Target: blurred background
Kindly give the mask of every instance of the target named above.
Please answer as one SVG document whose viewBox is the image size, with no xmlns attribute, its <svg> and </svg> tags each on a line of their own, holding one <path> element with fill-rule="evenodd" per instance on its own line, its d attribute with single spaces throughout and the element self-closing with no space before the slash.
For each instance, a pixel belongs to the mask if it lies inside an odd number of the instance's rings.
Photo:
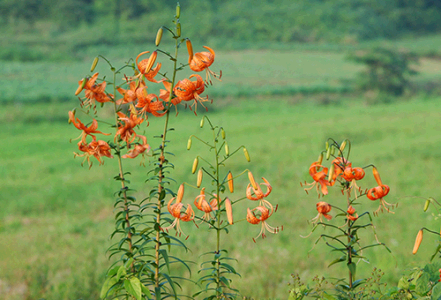
<svg viewBox="0 0 441 300">
<path fill-rule="evenodd" d="M 216 81 L 205 91 L 214 101 L 207 114 L 214 123 L 225 128 L 231 150 L 245 144 L 251 155 L 251 164 L 238 154 L 226 168 L 237 174 L 248 167 L 258 177 L 266 177 L 274 189 L 268 199 L 279 206 L 277 217 L 269 221 L 272 226 L 285 226 L 282 232 L 255 243 L 251 240 L 260 230 L 242 222 L 237 224 L 226 239 L 231 255 L 239 260 L 235 267 L 242 276 L 233 282 L 243 295 L 257 299 L 287 299 L 292 273 L 298 273 L 307 282 L 315 276 L 340 277 L 346 273 L 344 265 L 326 266 L 336 258 L 322 242 L 312 249 L 320 230 L 305 239 L 312 227 L 306 222 L 315 216 L 316 194 L 306 195 L 298 182 L 312 181 L 307 170 L 322 150 L 328 136 L 340 141 L 346 138 L 352 141 L 351 160 L 354 166 L 377 165 L 384 183 L 392 187 L 386 201 L 400 204 L 393 214 L 381 214 L 374 219 L 378 238 L 390 247 L 392 254 L 379 247 L 366 250 L 367 261 L 359 262 L 358 273 L 361 279 L 377 266 L 385 271 L 384 280 L 393 287 L 403 272 L 427 262 L 437 243 L 436 237 L 427 236 L 417 256 L 410 256 L 416 232 L 424 226 L 439 230 L 435 215 L 422 212 L 425 197 L 439 198 L 438 180 L 441 176 L 441 109 L 441 2 L 434 0 L 269 0 L 256 2 L 251 0 L 180 0 L 183 36 L 191 39 L 196 53 L 206 44 L 216 51 L 216 59 L 211 69 L 223 72 L 222 82 Z M 98 299 L 105 273 L 110 264 L 105 251 L 113 242 L 108 238 L 113 229 L 113 194 L 119 187 L 112 179 L 117 172 L 116 161 L 106 160 L 105 166 L 81 167 L 81 158 L 72 159 L 78 130 L 67 123 L 67 112 L 80 105 L 75 93 L 79 80 L 89 74 L 90 65 L 95 56 L 102 55 L 119 67 L 143 51 L 153 51 L 156 32 L 163 25 L 173 28 L 176 1 L 130 0 L 0 0 L 0 104 L 0 154 L 0 299 Z M 190 171 L 198 147 L 187 152 L 186 142 L 190 134 L 209 134 L 198 127 L 204 110 L 196 116 L 181 106 L 179 115 L 171 121 L 176 130 L 171 137 L 170 151 L 176 154 L 174 177 L 179 182 L 196 180 Z M 188 226 L 183 230 L 189 235 L 190 260 L 198 262 L 198 248 L 205 245 L 208 232 Z M 148 170 L 135 161 L 128 161 L 139 200 L 152 188 L 143 184 Z M 161 123 L 151 117 L 146 133 L 153 148 Z M 336 190 L 326 197 L 329 203 L 338 205 L 340 191 Z M 170 36 L 164 35 L 160 48 L 172 50 Z M 366 200 L 361 210 L 376 210 L 378 203 Z M 363 188 L 373 187 L 375 182 L 368 171 Z M 103 74 L 111 74 L 102 59 L 96 70 Z M 245 191 L 247 178 L 237 180 L 236 189 Z M 376 240 L 368 229 L 364 238 L 367 245 Z M 197 292 L 193 286 L 184 286 L 184 293 Z M 184 47 L 180 57 L 185 64 L 188 55 Z M 188 192 L 189 202 L 199 193 Z M 197 279 L 196 268 L 191 278 Z"/>
</svg>

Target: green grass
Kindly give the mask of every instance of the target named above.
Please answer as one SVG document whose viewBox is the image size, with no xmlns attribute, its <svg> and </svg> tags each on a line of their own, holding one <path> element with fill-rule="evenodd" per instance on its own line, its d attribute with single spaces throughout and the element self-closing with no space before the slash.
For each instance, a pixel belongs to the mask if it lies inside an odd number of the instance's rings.
<svg viewBox="0 0 441 300">
<path fill-rule="evenodd" d="M 439 152 L 441 146 L 440 99 L 418 99 L 371 106 L 358 99 L 348 99 L 326 106 L 307 100 L 294 104 L 289 97 L 263 98 L 238 98 L 231 102 L 215 98 L 214 109 L 208 114 L 214 123 L 225 128 L 231 150 L 246 144 L 253 162 L 247 163 L 240 152 L 226 168 L 235 174 L 249 167 L 257 177 L 266 177 L 274 188 L 267 200 L 280 205 L 276 215 L 268 220 L 271 225 L 284 225 L 284 231 L 253 244 L 252 239 L 260 229 L 242 221 L 233 226 L 225 245 L 239 262 L 233 266 L 243 275 L 232 283 L 244 294 L 259 299 L 286 299 L 291 273 L 298 272 L 305 281 L 318 274 L 330 277 L 346 276 L 344 265 L 326 267 L 336 256 L 321 242 L 311 251 L 320 229 L 305 240 L 299 236 L 308 234 L 311 228 L 306 222 L 315 216 L 316 194 L 306 195 L 299 185 L 300 181 L 311 181 L 307 170 L 323 148 L 325 139 L 332 137 L 339 141 L 348 138 L 352 141 L 351 160 L 356 167 L 373 163 L 378 167 L 384 182 L 392 188 L 387 201 L 400 203 L 394 214 L 382 214 L 374 220 L 379 239 L 392 249 L 392 256 L 379 247 L 364 251 L 371 264 L 359 262 L 358 275 L 367 277 L 373 267 L 378 267 L 385 271 L 385 281 L 395 285 L 404 269 L 425 264 L 438 239 L 427 235 L 417 256 L 410 255 L 416 232 L 424 225 L 439 230 L 433 216 L 422 212 L 423 201 L 408 196 L 438 197 L 441 159 Z M 111 179 L 117 172 L 116 161 L 107 159 L 104 166 L 80 167 L 81 158 L 72 159 L 77 146 L 68 140 L 77 137 L 78 131 L 67 123 L 67 111 L 78 104 L 74 99 L 68 103 L 12 104 L 4 105 L 0 117 L 0 123 L 7 129 L 0 131 L 1 145 L 0 169 L 2 173 L 0 188 L 3 205 L 0 214 L 0 240 L 8 241 L 0 250 L 0 270 L 11 270 L 0 274 L 0 299 L 97 299 L 104 273 L 109 264 L 104 250 L 112 243 L 107 239 L 113 228 L 112 195 L 119 185 Z M 170 151 L 177 155 L 172 161 L 176 166 L 173 175 L 179 183 L 183 181 L 194 182 L 196 177 L 190 171 L 193 159 L 202 149 L 195 140 L 190 151 L 186 151 L 186 142 L 190 133 L 209 137 L 199 126 L 200 116 L 182 112 L 170 122 L 176 130 L 170 134 Z M 209 251 L 209 231 L 186 223 L 182 229 L 189 235 L 188 244 L 191 251 L 186 258 L 198 262 L 199 249 Z M 137 191 L 136 195 L 140 200 L 151 187 L 142 183 L 148 168 L 140 167 L 138 161 L 125 161 L 126 169 L 132 172 L 132 187 Z M 150 117 L 150 126 L 146 130 L 149 142 L 154 148 L 159 142 L 152 137 L 160 131 L 162 120 Z M 255 203 L 242 203 L 234 213 L 236 220 L 245 218 L 246 208 Z M 333 190 L 326 199 L 332 205 L 343 201 L 338 190 Z M 243 177 L 236 181 L 236 190 L 244 194 L 248 178 Z M 363 209 L 371 211 L 377 209 L 378 203 L 363 199 Z M 198 192 L 187 188 L 184 201 L 192 201 Z M 369 172 L 361 187 L 368 188 L 375 184 Z M 372 233 L 365 231 L 366 244 L 374 241 Z M 185 284 L 184 292 L 194 292 L 195 288 Z M 195 269 L 192 279 L 198 278 Z M 104 126 L 99 129 L 108 132 Z"/>
</svg>

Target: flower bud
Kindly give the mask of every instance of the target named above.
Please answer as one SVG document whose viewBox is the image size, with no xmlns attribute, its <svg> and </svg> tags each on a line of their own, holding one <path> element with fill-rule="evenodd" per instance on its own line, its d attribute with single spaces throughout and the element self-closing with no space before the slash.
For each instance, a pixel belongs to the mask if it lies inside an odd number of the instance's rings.
<svg viewBox="0 0 441 300">
<path fill-rule="evenodd" d="M 76 96 L 80 93 L 81 93 L 81 92 L 85 86 L 88 80 L 88 78 L 83 78 L 81 82 L 81 86 L 78 87 L 75 93 L 75 97 Z"/>
<path fill-rule="evenodd" d="M 424 206 L 424 211 L 425 213 L 428 209 L 431 201 L 428 199 L 427 199 Z"/>
<path fill-rule="evenodd" d="M 204 125 L 204 122 L 205 118 L 203 117 L 201 120 L 200 125 L 201 129 Z"/>
<path fill-rule="evenodd" d="M 179 37 L 181 36 L 181 23 L 177 23 L 176 26 L 176 34 L 177 32 L 176 36 Z"/>
<path fill-rule="evenodd" d="M 187 38 L 186 43 L 186 44 L 189 56 L 189 63 L 193 58 L 193 53 L 194 55 L 193 51 L 192 44 L 189 38 L 188 40 Z"/>
<path fill-rule="evenodd" d="M 248 152 L 246 148 L 244 147 L 243 149 L 245 157 L 248 162 L 250 162 L 250 157 Z"/>
<path fill-rule="evenodd" d="M 334 155 L 335 153 L 335 147 L 330 147 L 331 151 L 331 155 Z"/>
<path fill-rule="evenodd" d="M 227 143 L 225 143 L 225 152 L 228 157 L 229 155 L 229 147 Z"/>
<path fill-rule="evenodd" d="M 191 137 L 190 137 L 187 144 L 187 150 L 190 150 L 191 149 L 192 141 Z"/>
<path fill-rule="evenodd" d="M 154 64 L 156 60 L 157 56 L 157 51 L 154 51 L 149 58 L 146 66 L 145 70 L 141 71 L 144 73 L 142 74 L 146 74 L 150 71 Z"/>
<path fill-rule="evenodd" d="M 180 5 L 178 1 L 176 8 L 176 18 L 180 19 L 178 18 L 180 18 Z"/>
<path fill-rule="evenodd" d="M 335 164 L 332 164 L 329 170 L 328 177 L 328 181 L 331 182 L 332 182 L 335 169 Z"/>
<path fill-rule="evenodd" d="M 328 150 L 329 146 L 329 142 L 327 141 L 326 140 L 325 146 L 325 150 Z"/>
<path fill-rule="evenodd" d="M 323 160 L 323 153 L 320 153 L 319 157 L 318 158 L 318 164 L 321 165 Z"/>
<path fill-rule="evenodd" d="M 229 224 L 232 225 L 233 223 L 233 222 L 232 205 L 230 199 L 228 198 L 226 198 L 225 203 L 225 210 L 226 208 L 227 217 Z"/>
<path fill-rule="evenodd" d="M 193 163 L 192 170 L 192 174 L 194 174 L 197 168 L 198 164 L 198 158 L 196 157 Z"/>
<path fill-rule="evenodd" d="M 347 142 L 347 140 L 344 140 L 340 146 L 340 152 L 343 152 L 344 148 L 345 149 Z"/>
<path fill-rule="evenodd" d="M 97 65 L 99 60 L 99 57 L 95 57 L 91 66 L 91 67 L 90 71 L 93 72 Z"/>
<path fill-rule="evenodd" d="M 379 186 L 383 185 L 382 184 L 382 182 L 378 171 L 376 167 L 373 167 L 373 174 L 376 181 Z"/>
<path fill-rule="evenodd" d="M 413 250 L 413 252 L 411 253 L 416 254 L 419 248 L 422 241 L 423 235 L 423 231 L 421 228 L 418 233 L 416 238 Z"/>
<path fill-rule="evenodd" d="M 203 173 L 202 169 L 199 169 L 197 179 L 197 187 L 199 188 L 201 186 L 203 175 Z"/>
<path fill-rule="evenodd" d="M 258 190 L 258 185 L 255 180 L 253 175 L 249 170 L 248 175 L 249 179 L 252 186 L 254 190 Z"/>
<path fill-rule="evenodd" d="M 233 174 L 232 176 L 231 170 L 228 174 L 227 178 L 228 180 L 228 184 L 230 192 L 233 193 L 234 191 Z"/>
<path fill-rule="evenodd" d="M 160 43 L 162 38 L 163 32 L 163 28 L 161 28 L 163 27 L 159 28 L 156 36 L 155 43 L 156 46 L 159 46 Z"/>
<path fill-rule="evenodd" d="M 226 137 L 226 135 L 224 130 L 222 127 L 221 131 L 221 135 L 224 140 Z"/>
<path fill-rule="evenodd" d="M 184 184 L 181 184 L 178 190 L 176 203 L 180 203 L 182 201 L 184 193 Z"/>
<path fill-rule="evenodd" d="M 326 156 L 326 160 L 329 160 L 330 156 L 331 156 L 331 152 L 333 147 L 332 146 L 327 148 Z"/>
</svg>

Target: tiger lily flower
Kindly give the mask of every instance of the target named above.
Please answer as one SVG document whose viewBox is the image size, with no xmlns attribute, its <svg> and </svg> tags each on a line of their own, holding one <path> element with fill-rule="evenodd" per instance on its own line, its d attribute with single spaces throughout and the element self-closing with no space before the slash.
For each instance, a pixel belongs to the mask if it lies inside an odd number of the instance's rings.
<svg viewBox="0 0 441 300">
<path fill-rule="evenodd" d="M 82 105 L 93 106 L 95 101 L 102 103 L 111 101 L 111 98 L 105 93 L 106 83 L 105 81 L 101 83 L 97 84 L 95 83 L 98 77 L 98 73 L 96 73 L 89 78 L 85 78 L 78 82 L 79 86 L 76 91 L 74 95 L 78 95 L 84 88 L 85 92 L 85 98 L 89 100 L 82 103 Z M 109 95 L 112 97 L 114 95 Z"/>
<path fill-rule="evenodd" d="M 75 118 L 75 114 L 73 111 L 69 111 L 69 121 L 72 122 L 77 129 L 82 130 L 82 134 L 80 135 L 82 144 L 85 144 L 87 135 L 94 136 L 91 134 L 96 134 L 111 135 L 97 130 L 98 126 L 98 123 L 96 119 L 93 119 L 92 124 L 88 127 L 83 124 L 78 118 Z"/>
<path fill-rule="evenodd" d="M 368 190 L 366 194 L 367 198 L 368 198 L 373 201 L 380 199 L 380 204 L 378 209 L 374 212 L 374 214 L 378 214 L 378 212 L 383 208 L 387 210 L 385 211 L 392 213 L 388 207 L 389 206 L 394 206 L 394 204 L 391 204 L 385 201 L 383 198 L 384 197 L 388 194 L 390 189 L 389 186 L 385 185 L 382 185 L 375 187 Z"/>
<path fill-rule="evenodd" d="M 207 222 L 211 219 L 211 212 L 217 210 L 218 210 L 218 196 L 217 198 L 214 194 L 215 198 L 208 203 L 206 199 L 205 190 L 205 188 L 202 188 L 200 195 L 197 196 L 194 201 L 194 205 L 200 210 L 204 212 L 204 216 L 201 218 Z"/>
<path fill-rule="evenodd" d="M 214 61 L 215 57 L 215 53 L 210 47 L 204 46 L 202 47 L 206 49 L 210 52 L 199 52 L 194 54 L 189 52 L 189 61 L 188 61 L 190 69 L 194 71 L 195 72 L 200 72 L 204 70 L 206 70 L 206 82 L 211 82 L 211 75 L 216 78 L 220 79 L 222 75 L 222 73 L 217 74 L 210 70 L 209 68 L 212 64 Z"/>
<path fill-rule="evenodd" d="M 323 219 L 321 218 L 325 217 L 326 219 L 331 220 L 332 218 L 332 216 L 328 214 L 331 211 L 332 207 L 331 205 L 326 202 L 321 201 L 316 204 L 316 208 L 318 212 L 318 215 L 310 221 L 313 223 L 313 224 L 319 222 L 323 222 Z"/>
<path fill-rule="evenodd" d="M 194 104 L 194 109 L 195 115 L 197 110 L 197 103 L 199 102 L 203 107 L 207 109 L 202 103 L 208 101 L 208 95 L 205 99 L 199 95 L 204 92 L 205 86 L 201 76 L 196 74 L 190 75 L 190 78 L 196 77 L 196 81 L 192 81 L 186 78 L 182 80 L 178 81 L 178 82 L 174 88 L 173 91 L 177 97 L 179 102 L 184 101 L 189 101 L 194 100 L 194 103 L 190 106 L 190 110 Z"/>
<path fill-rule="evenodd" d="M 353 205 L 350 205 L 347 210 L 347 219 L 353 221 L 354 221 L 358 219 L 358 215 L 355 210 L 352 206 Z"/>
<path fill-rule="evenodd" d="M 264 199 L 266 197 L 271 193 L 272 189 L 271 185 L 270 184 L 266 179 L 262 177 L 264 183 L 257 184 L 252 173 L 248 171 L 248 175 L 250 182 L 247 187 L 246 192 L 246 196 L 249 200 L 256 201 L 260 201 L 260 205 L 268 208 L 272 211 L 273 207 L 270 203 L 270 202 Z M 266 187 L 266 191 L 264 194 L 260 186 L 261 185 L 267 186 Z"/>
<path fill-rule="evenodd" d="M 138 117 L 136 113 L 134 108 L 133 108 L 129 118 L 124 113 L 120 112 L 117 113 L 119 117 L 119 120 L 124 122 L 124 125 L 120 124 L 116 133 L 115 138 L 115 142 L 117 138 L 119 135 L 123 141 L 124 140 L 128 145 L 129 148 L 129 146 L 134 140 L 136 136 L 136 132 L 132 129 L 142 123 L 144 119 Z"/>
<path fill-rule="evenodd" d="M 349 191 L 353 189 L 360 191 L 361 191 L 361 188 L 357 186 L 356 181 L 361 180 L 365 175 L 365 171 L 361 168 L 353 168 L 349 166 L 348 165 L 340 176 L 348 182 L 351 182 L 349 187 L 348 189 Z M 357 199 L 357 192 L 355 192 L 355 196 Z"/>
<path fill-rule="evenodd" d="M 310 183 L 305 182 L 305 186 L 312 186 L 304 189 L 306 193 L 313 188 L 316 187 L 317 191 L 320 197 L 319 187 L 323 195 L 327 195 L 328 193 L 327 186 L 331 186 L 331 183 L 327 180 L 328 169 L 319 164 L 319 162 L 315 162 L 313 163 L 312 163 L 309 169 L 309 174 L 311 175 L 314 180 L 314 182 Z M 321 171 L 319 170 L 322 169 Z"/>
<path fill-rule="evenodd" d="M 121 157 L 124 158 L 135 158 L 139 155 L 142 154 L 143 157 L 146 151 L 147 153 L 150 149 L 150 147 L 147 143 L 147 140 L 145 136 L 139 135 L 137 136 L 141 139 L 143 143 L 141 144 L 136 144 L 133 149 L 132 149 L 126 154 Z"/>
<path fill-rule="evenodd" d="M 113 158 L 113 157 L 110 152 L 110 147 L 107 143 L 107 142 L 100 140 L 96 141 L 96 139 L 93 135 L 93 141 L 88 144 L 85 143 L 81 141 L 78 143 L 78 147 L 80 151 L 84 152 L 84 154 L 82 154 L 74 153 L 75 156 L 81 157 L 85 156 L 85 160 L 89 161 L 88 162 L 89 168 L 90 169 L 92 165 L 92 163 L 90 160 L 90 156 L 94 156 L 99 162 L 99 165 L 101 165 L 105 162 L 101 161 L 101 156 L 107 156 L 105 157 Z"/>
<path fill-rule="evenodd" d="M 253 240 L 255 243 L 255 239 L 261 236 L 265 239 L 266 235 L 265 232 L 267 231 L 271 233 L 276 234 L 279 232 L 279 228 L 277 227 L 270 226 L 266 221 L 273 213 L 272 209 L 270 210 L 267 208 L 263 206 L 259 206 L 251 210 L 247 207 L 247 218 L 246 216 L 247 221 L 251 224 L 257 224 L 261 223 L 261 229 L 259 233 Z M 283 226 L 282 229 L 283 231 Z"/>
<path fill-rule="evenodd" d="M 121 104 L 125 104 L 133 102 L 137 99 L 136 91 L 139 87 L 137 86 L 142 84 L 141 83 L 137 84 L 135 81 L 131 81 L 129 84 L 129 89 L 124 89 L 120 87 L 117 88 L 117 90 L 122 96 L 123 94 L 123 98 L 116 101 L 118 102 L 115 102 L 119 105 Z"/>
<path fill-rule="evenodd" d="M 190 204 L 188 204 L 186 210 L 183 203 L 181 203 L 183 197 L 184 191 L 184 186 L 182 183 L 178 191 L 177 197 L 173 197 L 168 203 L 167 207 L 170 214 L 175 218 L 171 225 L 161 229 L 167 231 L 172 228 L 176 228 L 176 234 L 179 234 L 179 236 L 183 233 L 180 225 L 180 221 L 187 222 L 191 221 L 195 218 L 194 212 Z M 176 198 L 176 203 L 172 205 L 172 203 Z"/>
<path fill-rule="evenodd" d="M 136 94 L 138 99 L 138 103 L 136 105 L 137 108 L 141 108 L 140 114 L 145 115 L 146 113 L 150 113 L 155 116 L 158 117 L 164 116 L 167 112 L 160 112 L 158 111 L 163 111 L 165 109 L 163 103 L 159 100 L 157 95 L 153 94 L 148 94 L 146 90 L 147 87 L 143 88 L 141 88 L 137 89 Z M 152 101 L 155 100 L 156 98 L 156 101 Z"/>
</svg>

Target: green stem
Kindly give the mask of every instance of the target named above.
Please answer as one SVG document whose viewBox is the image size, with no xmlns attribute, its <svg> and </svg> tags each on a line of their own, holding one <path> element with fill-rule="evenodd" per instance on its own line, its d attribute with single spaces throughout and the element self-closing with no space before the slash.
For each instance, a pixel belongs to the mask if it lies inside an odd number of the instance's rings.
<svg viewBox="0 0 441 300">
<path fill-rule="evenodd" d="M 214 145 L 216 164 L 216 192 L 218 204 L 217 217 L 217 227 L 216 231 L 217 233 L 217 237 L 216 254 L 220 254 L 220 238 L 221 228 L 220 230 L 221 222 L 221 206 L 220 208 L 221 203 L 220 198 L 219 175 L 219 154 L 217 146 L 217 138 L 215 134 L 215 129 L 212 125 L 213 136 L 214 140 Z M 220 279 L 220 256 L 216 259 L 216 268 L 217 282 L 217 286 L 216 293 L 217 299 L 221 299 L 220 284 L 221 284 Z"/>
<path fill-rule="evenodd" d="M 130 211 L 126 190 L 126 185 L 123 168 L 121 155 L 120 151 L 121 151 L 120 141 L 118 139 L 116 143 L 118 161 L 119 169 L 119 175 L 121 182 L 123 196 L 124 202 L 125 220 L 127 228 L 130 228 L 130 219 L 129 215 Z M 133 256 L 132 233 L 130 229 L 127 234 L 127 241 L 129 246 L 129 250 L 130 256 Z M 113 99 L 114 106 L 115 126 L 115 130 L 118 131 L 118 117 L 117 113 L 118 109 L 115 99 Z M 113 72 L 113 79 L 114 95 L 116 95 L 116 72 Z M 131 272 L 135 274 L 134 262 L 132 262 L 131 267 Z"/>
<path fill-rule="evenodd" d="M 165 119 L 164 130 L 162 136 L 162 140 L 160 148 L 161 152 L 160 158 L 158 186 L 158 196 L 157 209 L 156 222 L 159 227 L 156 233 L 155 259 L 156 266 L 155 269 L 155 288 L 159 290 L 160 284 L 159 272 L 160 258 L 160 252 L 159 252 L 161 245 L 160 240 L 161 234 L 160 236 L 161 213 L 163 205 L 163 200 L 161 200 L 159 196 L 164 188 L 162 184 L 163 184 L 164 167 L 165 158 L 164 154 L 165 152 L 166 136 L 168 131 L 169 115 L 170 115 L 171 101 L 173 94 L 173 87 L 175 84 L 177 68 L 178 46 L 178 40 L 176 39 L 174 63 L 173 74 L 170 93 L 169 98 L 169 106 L 167 106 L 166 121 Z"/>
<path fill-rule="evenodd" d="M 349 266 L 352 262 L 352 256 L 353 248 L 351 244 L 348 249 L 348 264 Z M 347 223 L 348 229 L 347 233 L 348 237 L 348 244 L 350 243 L 351 239 L 351 227 L 349 222 Z M 352 278 L 353 277 L 352 274 L 351 269 L 349 269 L 349 286 L 351 290 L 353 285 Z M 347 197 L 348 209 L 351 204 L 350 199 L 350 190 L 348 190 L 347 193 Z"/>
</svg>

